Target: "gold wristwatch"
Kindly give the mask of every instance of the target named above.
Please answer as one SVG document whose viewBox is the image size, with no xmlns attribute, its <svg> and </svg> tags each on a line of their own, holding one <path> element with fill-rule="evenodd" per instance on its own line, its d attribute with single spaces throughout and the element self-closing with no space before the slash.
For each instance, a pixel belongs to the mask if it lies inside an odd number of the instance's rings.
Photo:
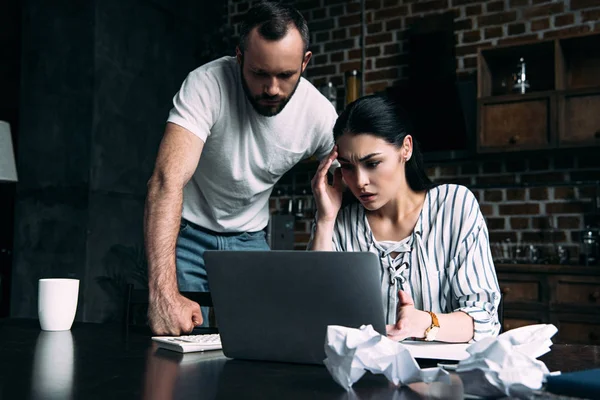
<svg viewBox="0 0 600 400">
<path fill-rule="evenodd" d="M 432 319 L 432 324 L 426 329 L 424 339 L 426 341 L 433 341 L 436 339 L 438 332 L 440 328 L 439 322 L 437 317 L 436 314 L 430 311 L 427 311 L 430 315 Z"/>
</svg>

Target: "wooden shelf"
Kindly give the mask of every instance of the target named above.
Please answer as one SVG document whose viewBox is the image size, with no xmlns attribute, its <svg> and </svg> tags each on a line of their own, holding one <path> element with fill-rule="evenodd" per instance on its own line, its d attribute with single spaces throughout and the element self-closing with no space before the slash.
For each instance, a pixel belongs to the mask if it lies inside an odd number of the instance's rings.
<svg viewBox="0 0 600 400">
<path fill-rule="evenodd" d="M 600 34 L 591 34 L 531 42 L 524 44 L 482 48 L 478 52 L 478 124 L 477 149 L 479 153 L 590 146 L 600 146 L 600 57 Z M 527 79 L 531 88 L 525 94 L 513 93 L 511 80 L 518 71 L 518 64 L 521 57 L 525 60 Z"/>
</svg>

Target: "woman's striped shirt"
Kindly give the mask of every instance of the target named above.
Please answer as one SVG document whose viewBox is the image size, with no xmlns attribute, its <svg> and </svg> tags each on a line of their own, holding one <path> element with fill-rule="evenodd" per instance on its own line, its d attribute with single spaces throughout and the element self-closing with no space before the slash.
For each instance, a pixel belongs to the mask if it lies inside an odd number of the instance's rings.
<svg viewBox="0 0 600 400">
<path fill-rule="evenodd" d="M 473 194 L 464 186 L 445 184 L 432 188 L 427 192 L 422 210 L 412 234 L 400 242 L 375 241 L 367 219 L 364 207 L 358 203 L 349 205 L 339 211 L 334 230 L 333 247 L 334 251 L 366 251 L 376 253 L 381 261 L 381 286 L 387 323 L 392 324 L 396 322 L 397 291 L 401 289 L 411 295 L 417 309 L 439 313 L 449 313 L 462 310 L 474 319 L 474 341 L 490 336 L 496 336 L 500 329 L 497 312 L 501 296 L 489 244 L 488 231 L 477 201 Z M 311 241 L 315 231 L 313 223 Z M 399 253 L 393 259 L 391 253 Z"/>
</svg>

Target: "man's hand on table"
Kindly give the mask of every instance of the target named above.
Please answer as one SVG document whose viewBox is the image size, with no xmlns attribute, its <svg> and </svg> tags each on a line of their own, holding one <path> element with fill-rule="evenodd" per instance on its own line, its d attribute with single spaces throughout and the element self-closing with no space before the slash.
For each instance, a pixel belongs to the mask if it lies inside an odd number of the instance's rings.
<svg viewBox="0 0 600 400">
<path fill-rule="evenodd" d="M 161 294 L 155 297 L 151 296 L 149 304 L 148 316 L 150 327 L 153 333 L 157 335 L 163 335 L 176 336 L 192 332 L 194 327 L 202 324 L 203 320 L 201 310 L 199 304 L 190 300 L 178 293 L 171 294 Z"/>
</svg>

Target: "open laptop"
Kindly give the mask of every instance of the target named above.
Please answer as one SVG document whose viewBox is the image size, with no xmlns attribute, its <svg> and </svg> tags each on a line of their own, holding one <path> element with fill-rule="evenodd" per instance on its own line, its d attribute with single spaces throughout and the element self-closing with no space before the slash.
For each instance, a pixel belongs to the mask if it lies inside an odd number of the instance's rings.
<svg viewBox="0 0 600 400">
<path fill-rule="evenodd" d="M 232 358 L 314 364 L 322 364 L 325 357 L 324 349 L 327 325 L 339 325 L 358 328 L 362 325 L 371 324 L 376 331 L 385 334 L 385 320 L 382 301 L 380 264 L 376 255 L 368 252 L 323 252 L 278 250 L 280 251 L 205 251 L 204 257 L 217 323 L 225 356 Z"/>
</svg>

